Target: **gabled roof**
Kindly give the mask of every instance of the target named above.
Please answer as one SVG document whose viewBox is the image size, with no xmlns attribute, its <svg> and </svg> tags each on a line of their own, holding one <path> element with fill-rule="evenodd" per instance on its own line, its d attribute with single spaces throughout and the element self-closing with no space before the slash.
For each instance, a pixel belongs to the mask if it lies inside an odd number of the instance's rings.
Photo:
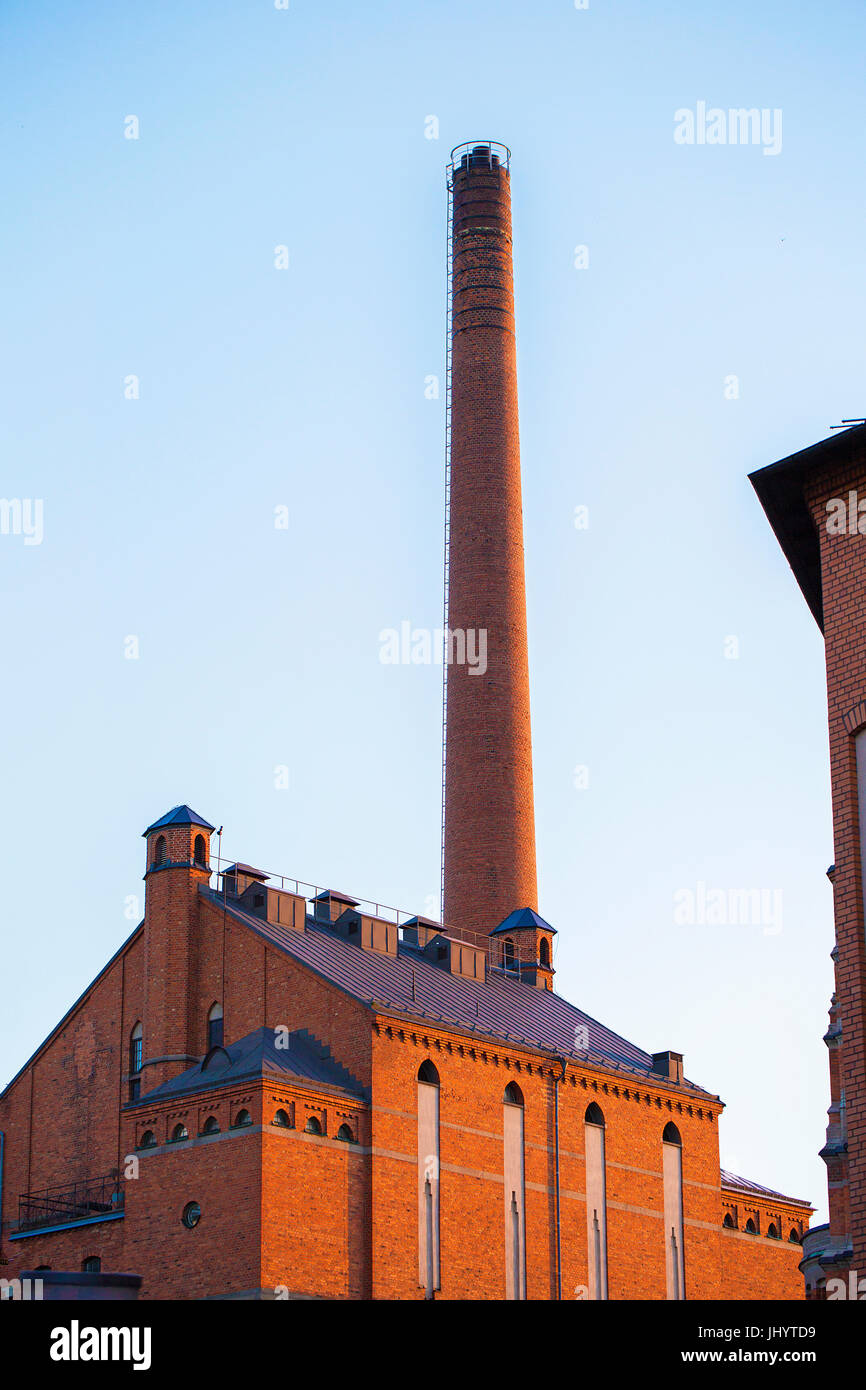
<svg viewBox="0 0 866 1390">
<path fill-rule="evenodd" d="M 527 907 L 513 911 L 502 923 L 491 931 L 491 936 L 525 928 L 531 928 L 540 929 L 554 934 L 558 934 L 554 928 L 532 909 Z"/>
<path fill-rule="evenodd" d="M 494 1039 L 618 1071 L 656 1086 L 670 1087 L 718 1102 L 717 1097 L 690 1082 L 669 1083 L 652 1072 L 652 1056 L 609 1029 L 550 990 L 542 990 L 493 970 L 483 982 L 454 975 L 429 961 L 420 950 L 400 940 L 396 957 L 363 949 L 308 915 L 303 933 L 249 914 L 229 900 L 225 905 L 221 895 L 203 885 L 198 889 L 201 895 L 302 964 L 355 999 L 380 1012 L 393 1012 L 477 1035 L 481 1040 Z M 576 1045 L 586 1037 L 586 1049 Z"/>
<path fill-rule="evenodd" d="M 149 826 L 143 833 L 144 838 L 155 829 L 179 825 L 199 825 L 212 832 L 216 828 L 195 812 L 187 804 L 177 806 Z"/>
<path fill-rule="evenodd" d="M 812 1210 L 811 1204 L 805 1200 L 791 1197 L 752 1181 L 738 1176 L 727 1170 L 721 1170 L 720 1174 L 722 1187 L 728 1189 L 735 1189 L 746 1194 L 762 1198 L 773 1198 L 784 1203 L 807 1207 Z"/>
<path fill-rule="evenodd" d="M 819 542 L 814 523 L 805 499 L 806 483 L 818 470 L 826 467 L 844 465 L 866 446 L 866 425 L 858 425 L 830 436 L 805 449 L 751 473 L 749 477 L 816 622 L 823 632 L 823 604 Z"/>
<path fill-rule="evenodd" d="M 216 1047 L 200 1062 L 141 1096 L 135 1105 L 140 1106 L 183 1095 L 235 1084 L 267 1076 L 288 1083 L 339 1092 L 357 1098 L 366 1098 L 364 1087 L 350 1072 L 331 1057 L 329 1049 L 306 1030 L 296 1030 L 288 1034 L 278 1035 L 273 1028 L 263 1027 L 224 1047 Z"/>
</svg>

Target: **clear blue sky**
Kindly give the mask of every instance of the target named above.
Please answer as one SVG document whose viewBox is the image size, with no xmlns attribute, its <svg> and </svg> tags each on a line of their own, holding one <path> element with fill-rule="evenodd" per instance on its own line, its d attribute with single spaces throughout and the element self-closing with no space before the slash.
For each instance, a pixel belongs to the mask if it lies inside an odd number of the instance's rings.
<svg viewBox="0 0 866 1390">
<path fill-rule="evenodd" d="M 7 0 L 1 16 L 3 221 L 2 495 L 44 500 L 43 544 L 0 535 L 4 660 L 2 766 L 3 979 L 0 1080 L 13 1074 L 131 929 L 125 901 L 142 890 L 144 826 L 181 800 L 220 825 L 227 854 L 408 908 L 429 909 L 439 875 L 440 667 L 383 666 L 378 634 L 404 620 L 435 628 L 441 603 L 443 401 L 425 399 L 424 380 L 443 364 L 446 160 L 453 144 L 486 136 L 512 146 L 523 466 L 541 911 L 558 929 L 558 990 L 644 1047 L 683 1051 L 689 1076 L 723 1096 L 722 1162 L 825 1207 L 826 1013 L 832 986 L 831 833 L 823 657 L 819 636 L 745 475 L 825 435 L 841 417 L 864 413 L 862 6 L 735 1 L 723 7 L 599 0 L 395 3 L 224 3 L 36 7 Z M 783 148 L 675 144 L 674 112 L 698 105 L 782 109 Z M 783 928 L 677 925 L 673 894 L 698 885 L 783 891 Z M 574 269 L 575 245 L 589 246 L 589 269 Z M 275 246 L 289 247 L 289 270 L 274 269 Z M 123 138 L 127 116 L 139 117 L 140 139 Z M 123 397 L 128 376 L 140 378 L 140 400 Z M 589 506 L 589 529 L 573 527 L 578 505 Z M 427 116 L 439 118 L 439 140 L 424 138 Z M 587 789 L 573 786 L 576 765 L 590 769 Z"/>
</svg>

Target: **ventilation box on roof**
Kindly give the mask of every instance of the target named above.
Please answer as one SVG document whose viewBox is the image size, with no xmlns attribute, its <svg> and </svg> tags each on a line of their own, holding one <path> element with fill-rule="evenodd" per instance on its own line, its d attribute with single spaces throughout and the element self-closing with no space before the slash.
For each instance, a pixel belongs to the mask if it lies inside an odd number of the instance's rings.
<svg viewBox="0 0 866 1390">
<path fill-rule="evenodd" d="M 683 1054 L 668 1051 L 652 1054 L 652 1072 L 670 1081 L 683 1082 Z"/>
<path fill-rule="evenodd" d="M 252 883 L 240 896 L 240 905 L 244 910 L 271 923 L 301 932 L 305 931 L 306 917 L 306 900 L 303 896 L 268 887 L 261 883 Z"/>
<path fill-rule="evenodd" d="M 434 963 L 449 970 L 452 975 L 483 981 L 485 977 L 486 954 L 483 948 L 476 947 L 460 939 L 451 937 L 439 932 L 431 937 L 423 948 L 423 955 Z"/>
<path fill-rule="evenodd" d="M 342 936 L 365 950 L 396 956 L 398 951 L 398 928 L 396 923 L 385 919 L 365 915 L 359 912 L 353 907 L 347 907 L 334 923 L 334 928 Z"/>
</svg>

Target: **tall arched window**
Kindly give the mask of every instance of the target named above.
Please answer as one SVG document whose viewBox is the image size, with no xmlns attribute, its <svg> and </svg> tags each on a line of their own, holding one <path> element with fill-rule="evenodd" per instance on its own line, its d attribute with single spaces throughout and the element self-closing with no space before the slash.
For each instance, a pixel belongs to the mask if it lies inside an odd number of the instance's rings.
<svg viewBox="0 0 866 1390">
<path fill-rule="evenodd" d="M 550 948 L 549 943 L 546 937 L 542 937 L 540 941 L 539 950 L 539 959 L 541 966 L 550 967 Z"/>
<path fill-rule="evenodd" d="M 161 865 L 167 862 L 167 846 L 165 836 L 160 835 L 156 841 L 154 855 L 154 864 Z"/>
<path fill-rule="evenodd" d="M 684 1236 L 683 1201 L 682 1139 L 677 1126 L 669 1121 L 664 1128 L 662 1139 L 666 1273 L 667 1299 L 679 1301 L 685 1299 L 684 1262 L 683 1240 Z"/>
<path fill-rule="evenodd" d="M 789 1243 L 800 1243 L 800 1237 L 799 1233 L 796 1228 L 791 1228 L 789 1236 Z"/>
<path fill-rule="evenodd" d="M 584 1136 L 586 1184 L 587 1257 L 590 1300 L 605 1301 L 608 1296 L 606 1221 L 606 1179 L 605 1122 L 602 1109 L 595 1101 L 586 1108 L 584 1120 Z"/>
<path fill-rule="evenodd" d="M 222 1006 L 216 1002 L 211 1008 L 208 1014 L 207 1025 L 207 1051 L 217 1046 L 223 1046 L 223 1013 Z"/>
<path fill-rule="evenodd" d="M 196 865 L 207 866 L 207 849 L 204 835 L 196 835 L 194 843 L 194 861 Z"/>
<path fill-rule="evenodd" d="M 773 1239 L 780 1239 L 780 1233 L 775 1223 L 771 1222 L 767 1229 L 767 1237 Z"/>
<path fill-rule="evenodd" d="M 425 1291 L 425 1297 L 432 1300 L 435 1292 L 440 1286 L 439 1239 L 439 1129 L 440 1077 L 435 1065 L 428 1059 L 421 1064 L 417 1073 L 418 1177 L 418 1224 L 419 1284 Z"/>
<path fill-rule="evenodd" d="M 753 1234 L 757 1234 L 757 1228 L 754 1219 L 750 1217 L 746 1220 L 745 1231 L 748 1233 Z"/>
<path fill-rule="evenodd" d="M 525 1184 L 525 1131 L 524 1098 L 520 1086 L 514 1080 L 506 1086 L 503 1097 L 504 1187 L 506 1300 L 522 1300 L 526 1298 Z"/>
<path fill-rule="evenodd" d="M 143 1058 L 143 1028 L 140 1021 L 134 1025 L 130 1035 L 129 1072 L 133 1075 L 141 1071 Z"/>
</svg>

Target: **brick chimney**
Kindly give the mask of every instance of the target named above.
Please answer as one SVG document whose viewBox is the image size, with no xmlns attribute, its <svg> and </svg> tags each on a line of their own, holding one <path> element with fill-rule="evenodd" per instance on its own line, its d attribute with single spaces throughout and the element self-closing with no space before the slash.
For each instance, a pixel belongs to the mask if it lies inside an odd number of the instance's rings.
<svg viewBox="0 0 866 1390">
<path fill-rule="evenodd" d="M 452 931 L 488 934 L 515 909 L 537 908 L 537 896 L 513 291 L 509 156 L 505 147 L 489 143 L 458 147 L 452 154 L 452 268 L 450 541 L 448 559 L 448 657 L 443 854 L 443 920 Z"/>
</svg>

